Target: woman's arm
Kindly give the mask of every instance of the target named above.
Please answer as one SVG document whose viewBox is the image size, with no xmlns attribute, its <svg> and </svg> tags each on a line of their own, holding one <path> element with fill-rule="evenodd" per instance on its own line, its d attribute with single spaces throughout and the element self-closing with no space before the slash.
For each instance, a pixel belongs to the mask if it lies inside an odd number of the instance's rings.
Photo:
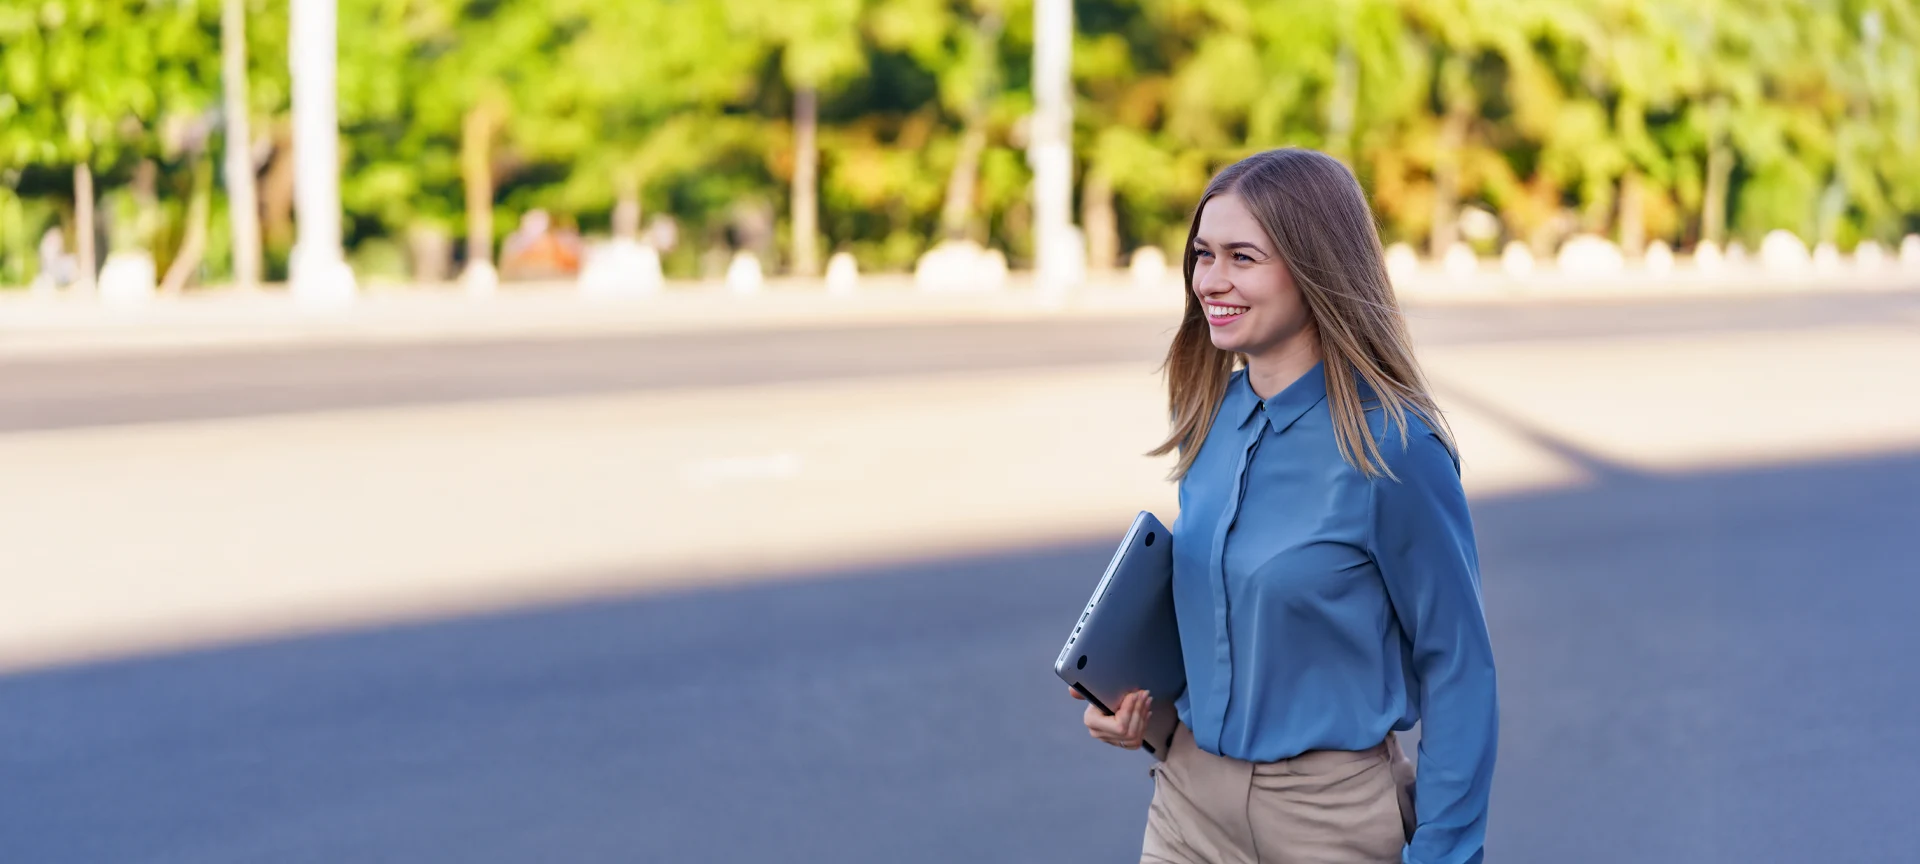
<svg viewBox="0 0 1920 864">
<path fill-rule="evenodd" d="M 1493 657 L 1480 594 L 1477 554 L 1470 518 L 1455 459 L 1438 438 L 1423 429 L 1386 460 L 1397 478 L 1374 481 L 1373 554 L 1397 617 L 1410 643 L 1422 720 L 1416 789 L 1417 829 L 1403 856 L 1407 864 L 1476 864 L 1482 860 L 1491 782 L 1496 756 L 1498 709 Z"/>
</svg>

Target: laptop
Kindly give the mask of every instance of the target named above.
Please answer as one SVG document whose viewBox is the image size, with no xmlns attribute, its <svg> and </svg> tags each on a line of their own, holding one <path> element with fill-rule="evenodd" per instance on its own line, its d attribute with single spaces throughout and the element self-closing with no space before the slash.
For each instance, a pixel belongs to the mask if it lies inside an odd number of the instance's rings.
<svg viewBox="0 0 1920 864">
<path fill-rule="evenodd" d="M 1056 660 L 1055 673 L 1088 701 L 1110 716 L 1124 694 L 1137 689 L 1147 690 L 1153 697 L 1153 708 L 1142 746 L 1158 759 L 1165 760 L 1177 723 L 1174 701 L 1185 689 L 1184 669 L 1172 596 L 1172 535 L 1151 512 L 1139 512 L 1120 543 Z"/>
</svg>

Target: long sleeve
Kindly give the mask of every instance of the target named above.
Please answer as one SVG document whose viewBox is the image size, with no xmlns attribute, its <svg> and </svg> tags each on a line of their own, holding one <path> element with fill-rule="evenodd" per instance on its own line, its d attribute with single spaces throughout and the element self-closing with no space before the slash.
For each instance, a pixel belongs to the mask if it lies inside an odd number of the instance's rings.
<svg viewBox="0 0 1920 864">
<path fill-rule="evenodd" d="M 1411 669 L 1416 680 L 1422 723 L 1416 790 L 1417 829 L 1404 854 L 1404 864 L 1478 864 L 1482 859 L 1497 743 L 1498 707 L 1494 661 L 1481 599 L 1477 557 L 1470 516 L 1454 458 L 1437 437 L 1417 426 L 1404 451 L 1392 435 L 1382 448 L 1397 479 L 1381 478 L 1373 483 L 1373 554 L 1396 617 L 1411 646 Z"/>
</svg>

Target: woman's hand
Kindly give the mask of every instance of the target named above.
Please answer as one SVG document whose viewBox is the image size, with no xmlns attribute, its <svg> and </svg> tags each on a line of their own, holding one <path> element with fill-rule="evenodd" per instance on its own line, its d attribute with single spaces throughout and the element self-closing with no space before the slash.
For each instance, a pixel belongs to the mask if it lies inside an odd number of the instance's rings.
<svg viewBox="0 0 1920 864">
<path fill-rule="evenodd" d="M 1114 746 L 1130 750 L 1139 750 L 1151 711 L 1151 697 L 1145 690 L 1134 690 L 1124 696 L 1112 716 L 1108 716 L 1095 705 L 1089 704 L 1083 716 L 1083 721 L 1092 737 Z M 1077 690 L 1068 688 L 1074 699 L 1085 699 Z"/>
</svg>

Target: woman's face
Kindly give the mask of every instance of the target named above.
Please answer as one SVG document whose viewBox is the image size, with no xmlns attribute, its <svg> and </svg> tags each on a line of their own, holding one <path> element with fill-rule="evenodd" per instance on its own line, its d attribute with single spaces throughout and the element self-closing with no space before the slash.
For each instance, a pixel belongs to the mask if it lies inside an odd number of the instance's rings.
<svg viewBox="0 0 1920 864">
<path fill-rule="evenodd" d="M 1308 328 L 1308 315 L 1300 293 L 1271 239 L 1239 196 L 1228 192 L 1210 199 L 1202 209 L 1194 242 L 1196 256 L 1191 288 L 1203 307 L 1213 344 L 1221 349 L 1257 357 L 1288 342 Z"/>
</svg>

